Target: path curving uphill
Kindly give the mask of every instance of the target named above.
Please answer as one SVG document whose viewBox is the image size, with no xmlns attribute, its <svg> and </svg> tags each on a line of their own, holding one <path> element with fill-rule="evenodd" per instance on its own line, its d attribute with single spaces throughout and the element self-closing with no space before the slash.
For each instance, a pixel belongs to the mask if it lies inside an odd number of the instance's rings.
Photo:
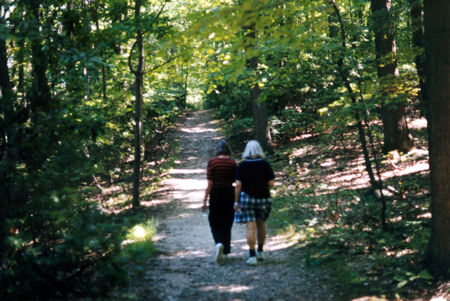
<svg viewBox="0 0 450 301">
<path fill-rule="evenodd" d="M 213 259 L 214 245 L 207 218 L 202 215 L 201 208 L 206 182 L 206 166 L 208 161 L 214 154 L 215 143 L 223 136 L 217 131 L 217 121 L 211 120 L 209 111 L 190 112 L 180 123 L 176 135 L 179 146 L 179 153 L 175 168 L 171 172 L 171 177 L 162 184 L 164 190 L 159 193 L 156 201 L 163 210 L 164 214 L 160 216 L 158 232 L 155 243 L 162 253 L 148 262 L 141 279 L 133 279 L 128 295 L 133 296 L 139 300 L 332 300 L 337 298 L 328 293 L 329 289 L 323 286 L 306 271 L 298 257 L 293 256 L 292 246 L 284 237 L 269 234 L 265 247 L 266 259 L 257 266 L 249 266 L 245 264 L 248 254 L 248 250 L 245 237 L 245 225 L 234 224 L 232 234 L 232 253 L 223 265 L 217 265 Z"/>
</svg>

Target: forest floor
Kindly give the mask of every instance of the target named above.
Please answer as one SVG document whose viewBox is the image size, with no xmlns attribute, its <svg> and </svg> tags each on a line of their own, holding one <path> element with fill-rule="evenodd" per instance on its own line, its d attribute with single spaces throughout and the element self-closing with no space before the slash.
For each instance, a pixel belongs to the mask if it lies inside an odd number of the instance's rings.
<svg viewBox="0 0 450 301">
<path fill-rule="evenodd" d="M 190 112 L 178 125 L 174 138 L 179 146 L 175 167 L 170 172 L 170 177 L 164 181 L 149 206 L 153 207 L 158 227 L 158 233 L 155 238 L 155 245 L 162 253 L 146 262 L 142 274 L 133 278 L 126 292 L 120 292 L 121 298 L 128 295 L 130 299 L 143 300 L 333 300 L 342 299 L 338 291 L 333 290 L 328 283 L 321 282 L 319 275 L 304 267 L 298 253 L 291 248 L 295 243 L 285 236 L 275 234 L 274 229 L 268 229 L 269 233 L 265 248 L 266 259 L 256 266 L 248 266 L 245 262 L 248 252 L 245 236 L 245 225 L 234 224 L 232 231 L 232 252 L 223 265 L 218 265 L 214 260 L 214 244 L 210 230 L 207 217 L 203 216 L 201 209 L 206 183 L 206 166 L 209 159 L 213 156 L 216 143 L 222 136 L 218 129 L 217 121 L 211 120 L 210 112 L 206 111 Z"/>
</svg>

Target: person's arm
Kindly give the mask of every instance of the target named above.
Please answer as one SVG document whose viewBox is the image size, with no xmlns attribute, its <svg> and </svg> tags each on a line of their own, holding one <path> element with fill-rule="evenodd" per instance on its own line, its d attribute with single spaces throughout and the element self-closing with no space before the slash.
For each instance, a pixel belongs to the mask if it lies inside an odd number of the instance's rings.
<svg viewBox="0 0 450 301">
<path fill-rule="evenodd" d="M 207 200 L 210 193 L 213 185 L 213 181 L 212 180 L 208 180 L 207 183 L 208 183 L 207 185 L 207 189 L 206 187 L 205 193 L 202 209 L 204 211 L 206 211 L 207 205 Z"/>
<path fill-rule="evenodd" d="M 268 179 L 269 179 L 267 183 L 269 187 L 273 187 L 274 185 L 274 180 L 275 176 L 271 166 L 266 160 L 267 166 Z"/>
<path fill-rule="evenodd" d="M 234 208 L 236 211 L 240 210 L 240 195 L 242 187 L 242 182 L 240 180 L 236 180 L 235 185 L 235 199 Z"/>
</svg>

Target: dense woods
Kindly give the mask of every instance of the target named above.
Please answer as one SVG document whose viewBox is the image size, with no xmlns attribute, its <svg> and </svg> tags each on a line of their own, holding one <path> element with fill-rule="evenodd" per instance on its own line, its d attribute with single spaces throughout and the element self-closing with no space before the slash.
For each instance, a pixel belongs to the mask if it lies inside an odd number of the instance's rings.
<svg viewBox="0 0 450 301">
<path fill-rule="evenodd" d="M 238 153 L 245 140 L 254 137 L 260 141 L 285 181 L 275 189 L 278 206 L 290 212 L 279 224 L 288 223 L 298 231 L 314 232 L 305 260 L 313 268 L 325 268 L 341 272 L 334 277 L 349 288 L 362 291 L 371 287 L 373 294 L 420 292 L 448 279 L 450 268 L 450 200 L 448 156 L 450 149 L 449 74 L 450 2 L 443 0 L 361 0 L 279 1 L 263 0 L 179 1 L 129 0 L 13 1 L 0 1 L 0 273 L 2 299 L 83 297 L 107 295 L 114 286 L 126 285 L 128 264 L 143 254 L 123 244 L 136 224 L 142 199 L 151 201 L 150 187 L 159 181 L 163 168 L 170 168 L 170 150 L 176 147 L 165 136 L 179 115 L 191 109 L 208 108 L 227 124 L 224 131 Z M 344 154 L 350 148 L 361 155 L 364 174 L 369 180 L 363 188 L 329 187 L 321 194 L 320 183 L 301 184 L 302 160 L 306 160 L 310 170 L 322 169 L 320 160 L 341 147 Z M 402 178 L 382 178 L 382 170 L 395 158 L 400 162 L 412 157 L 410 150 L 429 147 L 430 173 L 414 173 Z M 321 148 L 316 158 L 293 156 L 309 137 Z M 111 186 L 122 187 L 120 212 L 113 210 L 105 202 Z M 349 273 L 351 256 L 369 259 L 360 274 Z M 429 124 L 422 130 L 413 129 L 408 123 L 421 118 Z M 310 205 L 333 214 L 318 222 L 319 213 L 306 209 Z M 385 255 L 404 250 L 401 256 Z"/>
</svg>

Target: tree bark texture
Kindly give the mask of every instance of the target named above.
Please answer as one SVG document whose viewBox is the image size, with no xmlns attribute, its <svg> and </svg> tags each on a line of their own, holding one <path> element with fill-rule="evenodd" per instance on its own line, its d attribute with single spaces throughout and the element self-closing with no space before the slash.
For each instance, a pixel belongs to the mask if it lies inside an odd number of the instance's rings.
<svg viewBox="0 0 450 301">
<path fill-rule="evenodd" d="M 1 197 L 0 198 L 0 262 L 2 262 L 1 258 L 5 253 L 5 239 L 7 232 L 5 225 L 7 205 L 7 197 L 10 193 L 8 191 L 8 177 L 11 168 L 14 168 L 16 161 L 11 156 L 16 156 L 17 152 L 11 146 L 11 142 L 14 141 L 11 131 L 14 129 L 14 124 L 10 123 L 13 112 L 13 92 L 12 92 L 7 63 L 7 51 L 6 42 L 4 39 L 0 39 L 0 82 L 1 96 L 0 100 L 2 104 L 0 108 L 0 115 L 4 115 L 4 118 L 0 119 L 0 171 L 0 181 L 2 184 L 0 190 Z"/>
<path fill-rule="evenodd" d="M 450 163 L 449 155 L 450 151 L 450 25 L 450 0 L 424 0 L 424 13 L 427 65 L 427 88 L 429 99 L 430 123 L 430 135 L 429 139 L 430 157 L 432 210 L 432 224 L 429 253 L 431 269 L 437 275 L 445 275 L 449 278 L 450 262 Z"/>
<path fill-rule="evenodd" d="M 384 142 L 383 151 L 386 153 L 396 149 L 402 152 L 408 152 L 413 146 L 411 137 L 407 126 L 405 104 L 400 101 L 395 101 L 395 97 L 398 91 L 397 85 L 398 71 L 396 57 L 396 49 L 394 29 L 394 25 L 391 14 L 391 0 L 371 0 L 371 7 L 373 18 L 373 27 L 375 35 L 375 45 L 377 64 L 377 70 L 383 97 L 382 110 L 382 117 L 384 132 Z"/>
<path fill-rule="evenodd" d="M 380 218 L 383 229 L 386 229 L 386 201 L 383 195 L 381 178 L 377 183 L 375 178 L 370 158 L 369 151 L 367 145 L 366 136 L 359 110 L 354 109 L 353 114 L 357 126 L 359 141 L 360 141 L 365 163 L 367 173 L 369 177 L 373 192 L 378 189 L 380 193 L 381 197 L 380 201 L 382 206 Z M 337 37 L 340 32 L 341 37 L 341 43 L 342 49 L 346 49 L 346 38 L 344 25 L 341 16 L 340 12 L 334 0 L 329 0 L 335 13 L 335 16 L 331 15 L 328 20 L 329 20 L 330 37 Z M 353 105 L 357 105 L 358 101 L 357 100 L 349 79 L 350 77 L 347 70 L 344 67 L 343 55 L 340 53 L 337 59 L 337 64 L 339 73 L 345 86 Z M 339 27 L 335 26 L 334 22 L 339 22 Z"/>
<path fill-rule="evenodd" d="M 143 93 L 144 62 L 143 37 L 142 29 L 138 28 L 136 41 L 138 60 L 137 70 L 135 70 L 135 98 L 134 127 L 134 154 L 133 177 L 133 185 L 132 196 L 133 194 L 132 205 L 134 209 L 140 206 L 140 194 L 139 190 L 140 182 L 140 176 L 142 133 L 141 112 Z M 139 20 L 140 14 L 140 9 L 142 4 L 142 0 L 137 0 L 135 3 L 135 16 L 136 20 Z"/>
<path fill-rule="evenodd" d="M 51 104 L 51 96 L 46 73 L 47 65 L 46 56 L 42 50 L 42 39 L 39 30 L 40 23 L 39 14 L 39 5 L 38 1 L 30 1 L 30 11 L 32 12 L 34 24 L 34 34 L 31 39 L 31 47 L 32 57 L 31 61 L 32 65 L 32 83 L 30 95 L 30 106 L 35 119 L 37 111 L 41 111 L 48 112 Z"/>
<path fill-rule="evenodd" d="M 425 51 L 425 39 L 424 32 L 423 13 L 423 9 L 422 0 L 409 0 L 410 8 L 411 21 L 412 35 L 412 43 L 415 49 L 416 56 L 415 57 L 415 63 L 417 72 L 419 79 L 420 92 L 419 96 L 421 107 L 421 112 L 428 120 L 429 118 L 427 110 L 427 94 L 425 82 L 425 58 L 426 60 Z"/>
<path fill-rule="evenodd" d="M 267 105 L 265 101 L 261 102 L 258 101 L 259 95 L 262 93 L 258 85 L 254 85 L 250 91 L 250 96 L 252 103 L 252 107 L 254 123 L 254 131 L 255 139 L 259 142 L 265 151 L 272 153 L 273 151 L 271 143 L 271 136 L 269 126 Z"/>
<path fill-rule="evenodd" d="M 254 121 L 254 135 L 256 140 L 260 143 L 264 150 L 269 153 L 273 153 L 272 142 L 269 125 L 268 118 L 268 114 L 267 105 L 264 101 L 260 101 L 259 98 L 261 91 L 260 87 L 256 84 L 256 73 L 258 65 L 258 57 L 248 57 L 246 60 L 247 69 L 254 74 L 250 89 L 250 100 L 252 104 L 253 117 Z M 243 28 L 246 30 L 246 37 L 251 41 L 247 47 L 247 49 L 251 49 L 255 47 L 256 39 L 255 24 Z"/>
</svg>

